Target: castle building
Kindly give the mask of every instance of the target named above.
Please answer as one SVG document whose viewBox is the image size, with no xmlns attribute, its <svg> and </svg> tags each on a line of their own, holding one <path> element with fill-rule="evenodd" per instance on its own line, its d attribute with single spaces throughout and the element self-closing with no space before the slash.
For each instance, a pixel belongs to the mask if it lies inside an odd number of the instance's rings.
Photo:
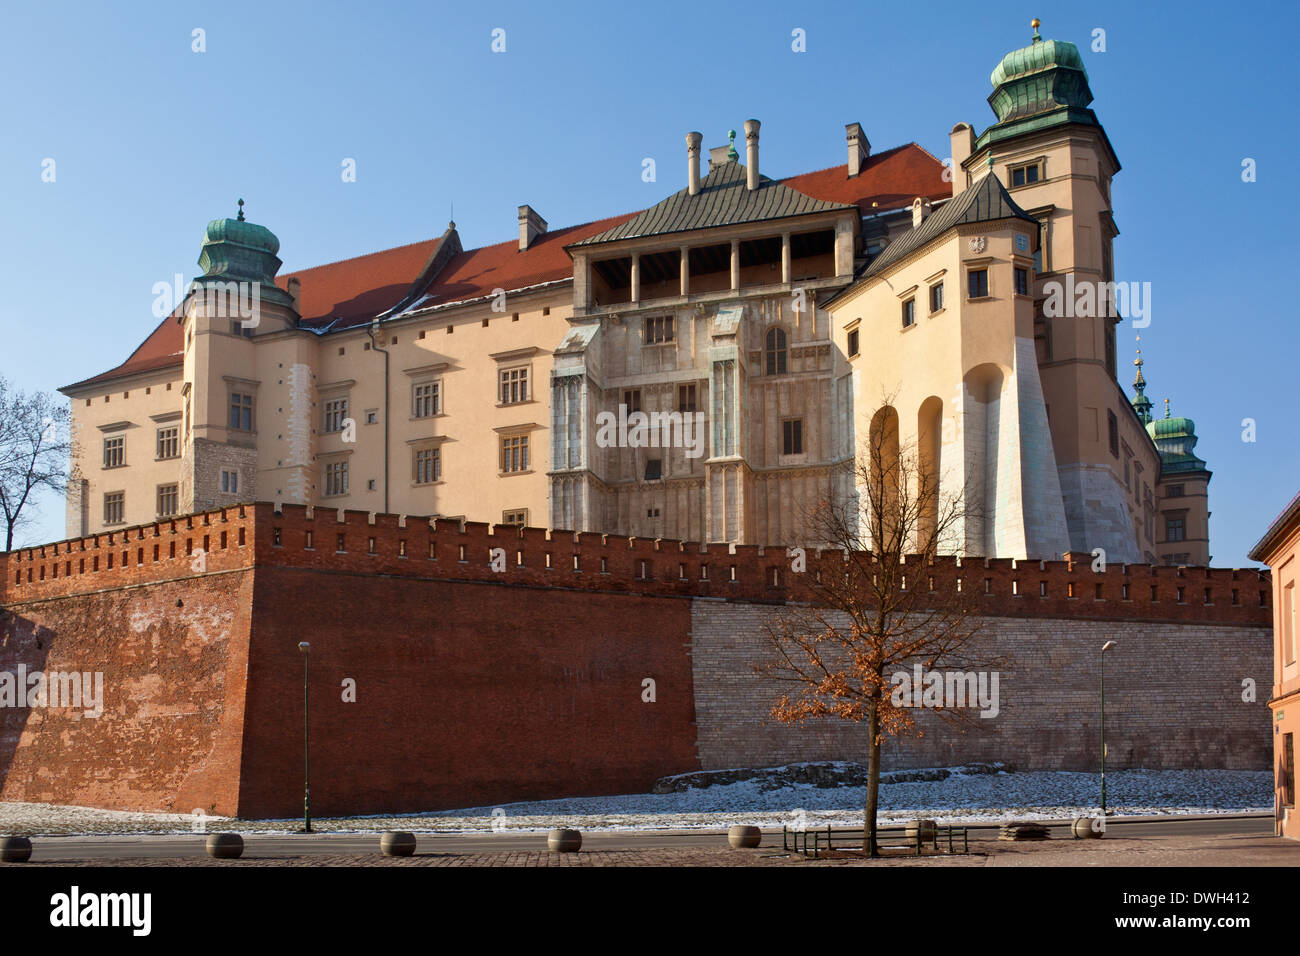
<svg viewBox="0 0 1300 956">
<path fill-rule="evenodd" d="M 760 171 L 760 122 L 744 123 L 743 158 L 734 143 L 712 149 L 704 169 L 701 133 L 687 134 L 686 186 L 643 211 L 556 230 L 530 205 L 517 207 L 518 239 L 466 251 L 452 222 L 439 238 L 280 276 L 279 239 L 240 214 L 207 225 L 196 277 L 182 301 L 121 366 L 68 387 L 79 451 L 68 496 L 69 536 L 254 500 L 710 542 L 785 544 L 807 539 L 806 516 L 821 502 L 857 495 L 852 462 L 874 429 L 887 428 L 931 465 L 942 487 L 975 503 L 959 547 L 970 555 L 1047 559 L 1101 548 L 1112 562 L 1209 563 L 1207 481 L 1190 419 L 1152 420 L 1140 363 L 1132 401 L 1117 379 L 1116 325 L 1130 290 L 1114 280 L 1110 182 L 1121 166 L 1093 109 L 1086 71 L 1076 46 L 1035 36 L 1031 45 L 1006 55 L 992 73 L 994 123 L 978 136 L 967 122 L 954 126 L 948 163 L 912 143 L 875 153 L 860 123 L 845 126 L 845 164 L 775 180 Z"/>
</svg>

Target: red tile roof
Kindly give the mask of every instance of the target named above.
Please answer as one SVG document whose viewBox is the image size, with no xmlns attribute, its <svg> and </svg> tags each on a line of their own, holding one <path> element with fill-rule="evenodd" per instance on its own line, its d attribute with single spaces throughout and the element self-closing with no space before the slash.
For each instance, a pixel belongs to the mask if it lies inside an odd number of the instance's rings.
<svg viewBox="0 0 1300 956">
<path fill-rule="evenodd" d="M 300 310 L 304 326 L 318 330 L 355 327 L 392 308 L 411 292 L 421 293 L 420 305 L 441 305 L 490 295 L 496 287 L 510 291 L 572 277 L 571 261 L 563 247 L 616 226 L 638 214 L 633 212 L 590 223 L 551 231 L 537 238 L 529 249 L 521 253 L 515 240 L 457 253 L 443 267 L 427 290 L 411 289 L 441 241 L 432 239 L 278 276 L 277 284 L 286 290 L 289 278 L 299 278 Z M 866 214 L 905 206 L 918 196 L 939 199 L 951 197 L 951 184 L 942 180 L 943 163 L 914 142 L 867 157 L 860 175 L 849 180 L 845 164 L 784 179 L 782 183 L 813 198 L 842 203 L 855 203 Z M 64 388 L 78 388 L 138 373 L 177 366 L 183 361 L 180 325 L 169 316 L 120 366 Z"/>
</svg>

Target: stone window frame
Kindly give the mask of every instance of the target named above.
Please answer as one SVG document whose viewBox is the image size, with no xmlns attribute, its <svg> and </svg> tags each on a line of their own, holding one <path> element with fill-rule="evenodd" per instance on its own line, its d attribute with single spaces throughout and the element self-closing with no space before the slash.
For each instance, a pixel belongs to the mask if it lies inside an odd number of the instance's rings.
<svg viewBox="0 0 1300 956">
<path fill-rule="evenodd" d="M 102 467 L 106 470 L 127 467 L 126 454 L 125 434 L 106 435 L 103 441 L 103 450 Z"/>
<path fill-rule="evenodd" d="M 523 508 L 515 508 L 503 511 L 501 525 L 508 527 L 527 527 L 528 523 L 529 509 Z"/>
<path fill-rule="evenodd" d="M 345 497 L 350 494 L 350 457 L 352 453 L 350 449 L 346 451 L 318 456 L 321 470 L 320 499 Z M 341 476 L 341 488 L 331 491 L 332 476 L 335 468 L 339 469 L 336 473 Z"/>
<path fill-rule="evenodd" d="M 257 418 L 259 381 L 239 378 L 232 376 L 223 376 L 227 392 L 225 425 L 227 433 L 232 433 L 240 439 L 254 439 L 257 433 Z M 248 397 L 248 428 L 231 424 L 236 405 L 235 396 Z M 243 408 L 242 404 L 238 407 Z"/>
<path fill-rule="evenodd" d="M 534 454 L 537 450 L 531 440 L 531 432 L 540 427 L 534 423 L 527 423 L 500 427 L 493 430 L 498 434 L 497 451 L 497 472 L 499 477 L 510 477 L 534 473 Z M 509 452 L 522 449 L 517 468 L 507 469 Z M 522 443 L 511 447 L 510 442 Z"/>
<path fill-rule="evenodd" d="M 179 483 L 175 482 L 156 485 L 156 514 L 158 518 L 169 518 L 179 514 Z M 172 507 L 170 511 L 164 509 L 164 502 L 166 495 L 172 499 Z"/>
<path fill-rule="evenodd" d="M 238 495 L 241 482 L 241 474 L 239 468 L 234 467 L 232 468 L 220 468 L 218 475 L 218 493 L 226 495 Z M 233 482 L 227 482 L 227 476 L 233 476 Z"/>
<path fill-rule="evenodd" d="M 1006 183 L 1009 190 L 1020 189 L 1043 183 L 1047 178 L 1047 156 L 1040 156 L 1032 160 L 1007 164 L 1006 169 Z M 1020 183 L 1015 183 L 1015 176 L 1017 172 L 1025 173 Z M 1031 168 L 1034 172 L 1034 178 L 1030 180 L 1028 172 Z"/>
<path fill-rule="evenodd" d="M 103 499 L 103 522 L 105 526 L 117 525 L 126 523 L 125 510 L 125 489 L 104 492 Z M 116 506 L 116 518 L 110 518 L 110 506 Z"/>
</svg>

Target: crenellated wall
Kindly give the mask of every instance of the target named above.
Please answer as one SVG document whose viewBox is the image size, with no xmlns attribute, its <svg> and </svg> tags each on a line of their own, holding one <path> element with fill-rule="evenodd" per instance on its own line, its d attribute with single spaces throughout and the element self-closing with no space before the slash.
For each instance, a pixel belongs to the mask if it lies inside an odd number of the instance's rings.
<svg viewBox="0 0 1300 956">
<path fill-rule="evenodd" d="M 291 816 L 301 811 L 303 658 L 297 642 L 311 641 L 312 808 L 318 814 L 411 811 L 554 797 L 645 791 L 658 776 L 697 769 L 807 759 L 862 759 L 859 727 L 830 723 L 791 729 L 768 717 L 775 690 L 756 678 L 761 626 L 785 602 L 807 600 L 816 574 L 835 573 L 843 554 L 809 552 L 806 573 L 794 574 L 784 549 L 634 539 L 256 503 L 0 554 L 0 669 L 100 671 L 105 681 L 103 716 L 41 706 L 0 708 L 0 798 L 121 808 Z M 890 762 L 901 767 L 997 758 L 1022 767 L 1085 769 L 1092 760 L 1093 679 L 1098 641 L 1116 639 L 1112 753 L 1116 766 L 1266 766 L 1269 726 L 1262 704 L 1241 699 L 1241 681 L 1249 677 L 1266 690 L 1271 618 L 1267 576 L 1255 570 L 1116 566 L 1094 574 L 1089 556 L 1077 562 L 942 561 L 908 575 L 913 587 L 968 589 L 980 595 L 986 632 L 1013 665 L 1005 674 L 1003 715 L 959 736 L 922 724 L 927 734 L 891 749 Z"/>
</svg>

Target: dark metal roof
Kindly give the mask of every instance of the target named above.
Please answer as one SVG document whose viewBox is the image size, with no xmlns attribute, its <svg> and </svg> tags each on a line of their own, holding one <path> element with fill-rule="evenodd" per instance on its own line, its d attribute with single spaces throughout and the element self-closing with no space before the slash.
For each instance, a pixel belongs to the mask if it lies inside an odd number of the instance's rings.
<svg viewBox="0 0 1300 956">
<path fill-rule="evenodd" d="M 1247 556 L 1250 560 L 1264 562 L 1270 557 L 1269 552 L 1288 531 L 1300 515 L 1300 494 L 1297 494 L 1282 512 L 1271 524 L 1261 539 L 1252 547 Z"/>
<path fill-rule="evenodd" d="M 699 192 L 692 196 L 687 189 L 683 189 L 618 226 L 572 245 L 583 246 L 622 240 L 841 210 L 854 210 L 855 206 L 815 199 L 779 182 L 760 176 L 759 187 L 752 191 L 747 189 L 747 171 L 745 166 L 735 161 L 722 165 L 702 179 Z"/>
<path fill-rule="evenodd" d="M 920 225 L 901 235 L 884 249 L 870 264 L 863 274 L 863 278 L 878 275 L 903 258 L 958 225 L 1012 218 L 1018 218 L 1038 226 L 1038 222 L 1015 203 L 996 176 L 990 173 L 943 205 L 941 209 L 927 217 Z"/>
</svg>

